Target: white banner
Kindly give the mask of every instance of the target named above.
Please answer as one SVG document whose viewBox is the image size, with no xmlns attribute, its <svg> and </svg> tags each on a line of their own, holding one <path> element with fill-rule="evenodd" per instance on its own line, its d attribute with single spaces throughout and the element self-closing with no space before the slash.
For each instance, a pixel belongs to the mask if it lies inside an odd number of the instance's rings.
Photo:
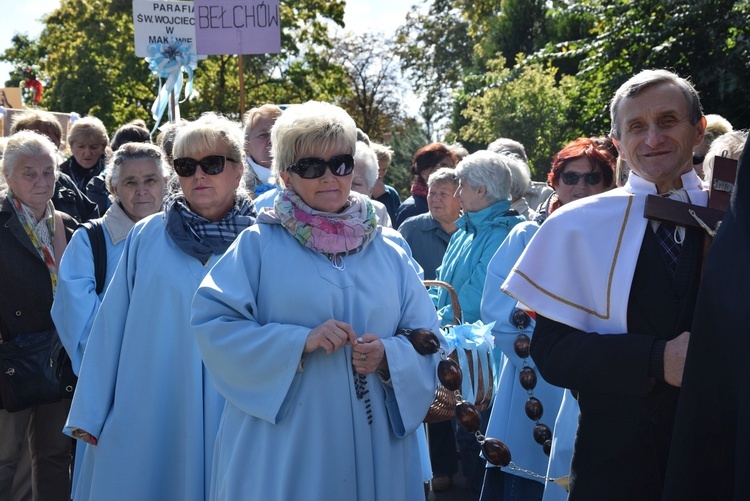
<svg viewBox="0 0 750 501">
<path fill-rule="evenodd" d="M 165 44 L 175 40 L 191 44 L 195 51 L 195 17 L 193 1 L 173 0 L 133 0 L 134 39 L 136 57 L 147 57 L 151 55 L 148 51 L 148 46 L 153 43 L 160 44 Z"/>
</svg>

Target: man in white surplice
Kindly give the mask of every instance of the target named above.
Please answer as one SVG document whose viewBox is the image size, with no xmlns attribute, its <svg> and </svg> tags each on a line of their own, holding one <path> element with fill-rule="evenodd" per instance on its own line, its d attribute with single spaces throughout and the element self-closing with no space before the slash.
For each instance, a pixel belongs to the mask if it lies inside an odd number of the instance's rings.
<svg viewBox="0 0 750 501">
<path fill-rule="evenodd" d="M 668 262 L 657 232 L 658 226 L 642 216 L 647 194 L 657 194 L 704 206 L 708 197 L 692 167 L 692 148 L 703 140 L 705 123 L 697 93 L 689 82 L 666 70 L 644 70 L 620 86 L 611 103 L 612 136 L 620 154 L 632 168 L 628 183 L 624 187 L 568 204 L 553 214 L 536 234 L 502 288 L 538 315 L 530 352 L 543 377 L 550 383 L 578 391 L 581 412 L 570 476 L 570 499 L 660 499 L 673 422 L 699 278 L 703 238 L 699 228 L 661 228 L 670 237 L 677 264 Z M 549 248 L 566 250 L 551 256 Z"/>
</svg>

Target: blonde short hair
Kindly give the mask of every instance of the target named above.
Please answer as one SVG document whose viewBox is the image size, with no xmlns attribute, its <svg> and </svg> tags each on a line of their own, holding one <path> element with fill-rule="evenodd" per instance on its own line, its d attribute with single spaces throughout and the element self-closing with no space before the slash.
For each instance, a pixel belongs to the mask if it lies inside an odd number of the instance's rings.
<svg viewBox="0 0 750 501">
<path fill-rule="evenodd" d="M 68 144 L 71 148 L 75 143 L 90 140 L 102 145 L 106 148 L 110 142 L 104 125 L 100 119 L 92 116 L 87 116 L 77 120 L 72 126 L 69 132 L 67 139 Z"/>
<path fill-rule="evenodd" d="M 346 111 L 339 107 L 328 103 L 313 101 L 287 108 L 275 123 L 271 131 L 272 157 L 272 172 L 276 178 L 280 172 L 286 171 L 296 160 L 319 150 L 334 149 L 341 152 L 354 155 L 356 147 L 357 135 L 355 122 Z"/>
</svg>

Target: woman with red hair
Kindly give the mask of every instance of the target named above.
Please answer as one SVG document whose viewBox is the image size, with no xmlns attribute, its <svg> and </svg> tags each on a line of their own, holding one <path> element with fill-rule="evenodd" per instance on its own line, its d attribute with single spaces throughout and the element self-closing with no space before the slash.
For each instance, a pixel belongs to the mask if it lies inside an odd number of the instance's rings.
<svg viewBox="0 0 750 501">
<path fill-rule="evenodd" d="M 555 191 L 537 210 L 538 215 L 535 221 L 540 224 L 555 210 L 561 206 L 574 200 L 604 192 L 613 186 L 614 172 L 613 167 L 615 160 L 612 154 L 611 141 L 607 138 L 587 138 L 581 137 L 569 143 L 555 155 L 548 177 L 548 181 Z"/>
</svg>

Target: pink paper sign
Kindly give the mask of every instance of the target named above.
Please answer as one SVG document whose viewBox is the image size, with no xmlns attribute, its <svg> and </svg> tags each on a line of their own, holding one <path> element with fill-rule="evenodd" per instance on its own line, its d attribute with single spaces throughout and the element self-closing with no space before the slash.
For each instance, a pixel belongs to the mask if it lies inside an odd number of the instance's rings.
<svg viewBox="0 0 750 501">
<path fill-rule="evenodd" d="M 280 53 L 280 23 L 279 0 L 194 0 L 196 49 L 199 54 L 212 55 Z"/>
</svg>

